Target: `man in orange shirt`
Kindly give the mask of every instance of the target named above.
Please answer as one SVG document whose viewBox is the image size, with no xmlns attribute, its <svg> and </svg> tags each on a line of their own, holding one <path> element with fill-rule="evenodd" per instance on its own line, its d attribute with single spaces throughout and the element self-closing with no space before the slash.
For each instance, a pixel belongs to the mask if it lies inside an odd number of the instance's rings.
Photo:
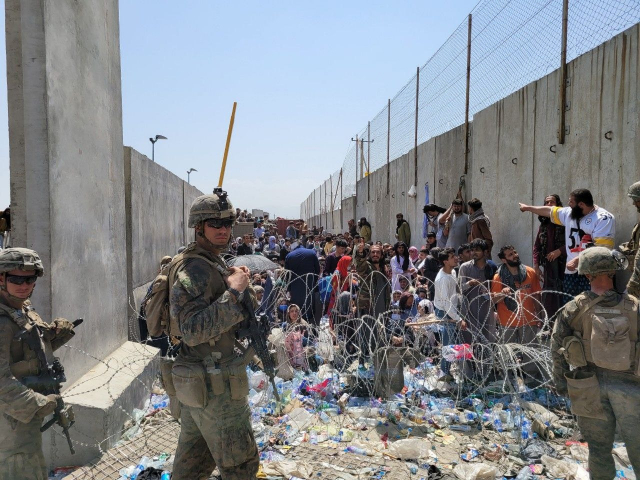
<svg viewBox="0 0 640 480">
<path fill-rule="evenodd" d="M 506 245 L 501 248 L 498 256 L 502 263 L 494 277 L 491 288 L 491 297 L 497 308 L 498 320 L 502 328 L 501 344 L 515 343 L 533 346 L 537 345 L 536 336 L 542 325 L 539 316 L 541 306 L 539 297 L 541 289 L 539 278 L 534 269 L 522 264 L 514 246 Z M 536 374 L 539 370 L 529 357 L 523 354 L 520 359 L 524 371 L 529 374 Z"/>
</svg>

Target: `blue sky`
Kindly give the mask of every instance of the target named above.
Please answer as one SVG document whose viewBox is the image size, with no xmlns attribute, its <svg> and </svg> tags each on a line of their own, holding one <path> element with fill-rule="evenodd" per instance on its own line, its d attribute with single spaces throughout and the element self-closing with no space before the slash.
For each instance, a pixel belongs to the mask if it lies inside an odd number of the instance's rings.
<svg viewBox="0 0 640 480">
<path fill-rule="evenodd" d="M 299 205 L 316 186 L 341 166 L 351 139 L 415 73 L 416 66 L 423 65 L 470 12 L 478 0 L 384 2 L 380 1 L 324 2 L 238 2 L 143 0 L 120 0 L 120 14 L 124 143 L 151 157 L 150 137 L 161 133 L 169 138 L 156 144 L 156 161 L 181 177 L 192 167 L 199 171 L 191 174 L 192 183 L 207 193 L 217 184 L 232 104 L 239 102 L 224 185 L 236 207 L 261 208 L 280 216 L 299 216 Z M 9 204 L 9 164 L 5 62 L 0 62 L 0 201 L 0 209 Z M 4 35 L 0 41 L 4 52 Z"/>
</svg>

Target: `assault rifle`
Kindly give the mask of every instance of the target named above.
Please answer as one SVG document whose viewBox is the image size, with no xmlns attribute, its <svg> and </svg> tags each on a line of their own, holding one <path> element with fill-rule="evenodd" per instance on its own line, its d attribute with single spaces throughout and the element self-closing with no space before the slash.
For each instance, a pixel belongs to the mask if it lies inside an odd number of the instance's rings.
<svg viewBox="0 0 640 480">
<path fill-rule="evenodd" d="M 272 385 L 275 397 L 278 403 L 281 401 L 276 386 L 275 381 L 276 369 L 272 354 L 268 347 L 266 339 L 269 334 L 269 323 L 266 314 L 261 314 L 257 319 L 251 299 L 247 292 L 243 296 L 242 304 L 247 313 L 248 317 L 240 324 L 240 328 L 237 333 L 239 338 L 246 338 L 260 360 L 262 364 L 262 369 L 269 378 Z"/>
<path fill-rule="evenodd" d="M 26 376 L 20 379 L 24 385 L 43 395 L 49 395 L 53 394 L 58 395 L 57 405 L 51 419 L 41 426 L 40 431 L 45 433 L 55 422 L 61 427 L 68 443 L 69 448 L 72 454 L 75 454 L 68 429 L 74 424 L 75 420 L 73 410 L 71 406 L 66 406 L 60 395 L 60 388 L 62 383 L 66 382 L 66 377 L 64 372 L 64 368 L 56 356 L 50 364 L 42 347 L 41 333 L 37 326 L 33 326 L 30 330 L 24 329 L 17 333 L 15 338 L 26 343 L 32 351 L 36 353 L 39 364 L 39 375 L 35 376 Z M 82 323 L 84 319 L 78 319 L 72 323 L 76 327 Z"/>
</svg>

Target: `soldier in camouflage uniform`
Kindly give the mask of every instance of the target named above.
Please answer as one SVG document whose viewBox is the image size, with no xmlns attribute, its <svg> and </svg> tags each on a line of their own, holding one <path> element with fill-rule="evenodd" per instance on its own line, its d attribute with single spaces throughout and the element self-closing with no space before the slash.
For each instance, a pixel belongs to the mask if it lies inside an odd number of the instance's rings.
<svg viewBox="0 0 640 480">
<path fill-rule="evenodd" d="M 255 306 L 255 296 L 249 284 L 250 274 L 246 267 L 227 267 L 220 254 L 227 246 L 235 219 L 235 211 L 224 192 L 216 190 L 213 195 L 199 196 L 191 206 L 188 225 L 196 230 L 196 240 L 181 254 L 189 257 L 175 268 L 169 268 L 168 279 L 169 283 L 170 323 L 179 329 L 182 340 L 180 351 L 172 369 L 172 378 L 181 409 L 181 429 L 175 459 L 172 479 L 177 480 L 208 479 L 217 465 L 223 480 L 246 480 L 255 478 L 259 467 L 259 455 L 252 431 L 248 401 L 248 381 L 245 368 L 249 360 L 235 353 L 235 331 L 246 317 L 242 304 L 243 295 L 250 295 Z"/>
<path fill-rule="evenodd" d="M 28 299 L 34 290 L 36 279 L 44 274 L 42 262 L 35 251 L 22 248 L 11 248 L 0 251 L 0 414 L 0 480 L 47 480 L 47 471 L 42 451 L 42 441 L 40 427 L 44 418 L 55 411 L 59 395 L 43 395 L 21 384 L 20 379 L 26 376 L 37 376 L 40 372 L 36 353 L 23 342 L 14 337 L 24 329 L 36 328 L 41 332 L 42 348 L 45 353 L 52 352 L 66 343 L 74 334 L 72 324 L 64 319 L 57 319 L 51 324 L 46 324 L 32 308 Z"/>
<path fill-rule="evenodd" d="M 630 260 L 630 266 L 633 272 L 627 286 L 628 293 L 640 299 L 640 223 L 637 223 L 633 229 L 630 241 L 620 246 L 621 250 Z M 640 213 L 640 181 L 631 185 L 628 191 L 628 195 L 632 200 L 638 212 Z"/>
<path fill-rule="evenodd" d="M 637 299 L 626 294 L 618 294 L 613 287 L 614 272 L 622 268 L 623 261 L 616 260 L 615 253 L 603 247 L 591 247 L 580 253 L 579 273 L 587 276 L 592 290 L 581 293 L 563 307 L 558 313 L 552 336 L 551 348 L 554 380 L 558 393 L 568 395 L 572 403 L 572 412 L 576 415 L 581 432 L 589 447 L 589 466 L 591 479 L 611 479 L 616 476 L 615 465 L 611 452 L 617 423 L 626 445 L 629 458 L 635 471 L 640 471 L 640 436 L 636 433 L 640 420 L 640 383 L 638 359 L 640 348 L 638 341 L 638 330 L 640 322 Z"/>
</svg>

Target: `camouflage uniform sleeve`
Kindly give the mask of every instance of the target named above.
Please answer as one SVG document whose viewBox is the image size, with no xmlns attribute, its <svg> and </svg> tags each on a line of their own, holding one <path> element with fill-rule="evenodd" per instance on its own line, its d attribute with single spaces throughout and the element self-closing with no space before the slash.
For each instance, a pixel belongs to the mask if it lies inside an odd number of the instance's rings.
<svg viewBox="0 0 640 480">
<path fill-rule="evenodd" d="M 190 346 L 195 346 L 207 342 L 212 338 L 217 337 L 231 329 L 245 318 L 242 307 L 227 290 L 216 300 L 210 304 L 205 300 L 204 296 L 211 274 L 211 268 L 206 262 L 195 259 L 190 259 L 180 266 L 177 272 L 176 279 L 170 290 L 170 304 L 171 316 L 177 318 L 183 341 Z"/>
<path fill-rule="evenodd" d="M 579 308 L 575 301 L 572 300 L 564 306 L 562 310 L 558 312 L 551 339 L 552 371 L 555 385 L 559 394 L 567 394 L 567 387 L 566 380 L 564 376 L 570 369 L 569 365 L 560 350 L 563 346 L 563 342 L 564 338 L 575 333 L 569 324 L 570 319 L 577 314 Z"/>
<path fill-rule="evenodd" d="M 0 412 L 12 417 L 21 422 L 26 423 L 30 422 L 38 410 L 47 403 L 46 397 L 30 389 L 25 386 L 13 376 L 10 370 L 10 347 L 13 337 L 13 330 L 8 322 L 12 321 L 4 317 L 0 317 Z"/>
<path fill-rule="evenodd" d="M 356 252 L 353 257 L 357 273 L 362 278 L 366 278 L 370 275 L 371 271 L 371 267 L 369 263 L 366 258 L 361 256 Z"/>
<path fill-rule="evenodd" d="M 628 283 L 627 288 L 628 293 L 640 299 L 640 247 L 636 254 L 634 264 L 634 269 L 631 278 Z"/>
</svg>

